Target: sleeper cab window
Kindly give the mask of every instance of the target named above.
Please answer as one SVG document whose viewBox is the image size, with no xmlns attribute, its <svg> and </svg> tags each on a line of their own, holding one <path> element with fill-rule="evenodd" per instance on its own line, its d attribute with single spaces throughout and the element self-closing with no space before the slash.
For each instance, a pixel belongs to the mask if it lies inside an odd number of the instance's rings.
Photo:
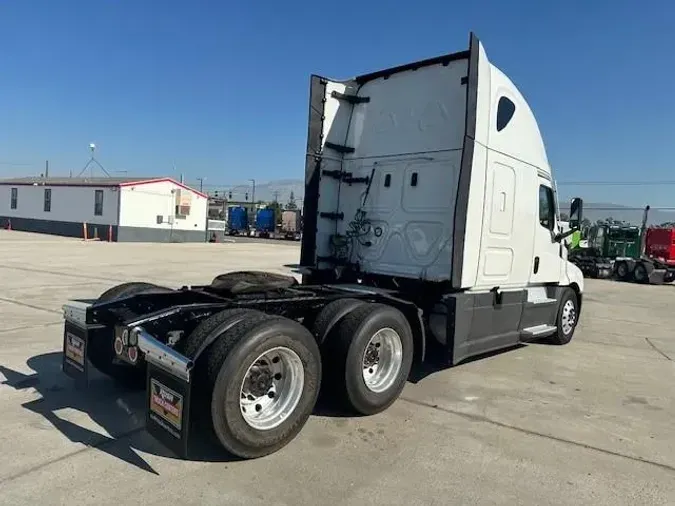
<svg viewBox="0 0 675 506">
<path fill-rule="evenodd" d="M 515 105 L 508 97 L 502 96 L 499 100 L 497 108 L 496 125 L 496 129 L 498 132 L 504 129 L 508 125 L 512 118 L 515 112 Z"/>
<path fill-rule="evenodd" d="M 551 188 L 544 185 L 540 185 L 539 190 L 539 219 L 541 226 L 550 230 L 554 230 L 555 218 L 555 202 L 553 192 Z"/>
</svg>

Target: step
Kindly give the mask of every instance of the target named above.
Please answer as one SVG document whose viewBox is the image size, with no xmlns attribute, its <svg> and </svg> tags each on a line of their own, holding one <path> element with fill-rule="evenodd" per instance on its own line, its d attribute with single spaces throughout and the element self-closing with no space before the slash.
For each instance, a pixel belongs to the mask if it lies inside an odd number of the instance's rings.
<svg viewBox="0 0 675 506">
<path fill-rule="evenodd" d="M 546 324 L 542 324 L 523 329 L 522 334 L 526 336 L 531 338 L 542 337 L 547 336 L 553 334 L 557 330 L 556 326 Z"/>
</svg>

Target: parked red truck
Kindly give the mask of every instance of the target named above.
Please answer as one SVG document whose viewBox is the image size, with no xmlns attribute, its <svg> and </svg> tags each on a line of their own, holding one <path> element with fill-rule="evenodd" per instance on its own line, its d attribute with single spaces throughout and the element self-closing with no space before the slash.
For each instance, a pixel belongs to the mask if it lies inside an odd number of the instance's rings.
<svg viewBox="0 0 675 506">
<path fill-rule="evenodd" d="M 650 257 L 656 258 L 669 265 L 675 265 L 675 228 L 650 228 L 646 230 L 645 249 L 645 254 Z"/>
</svg>

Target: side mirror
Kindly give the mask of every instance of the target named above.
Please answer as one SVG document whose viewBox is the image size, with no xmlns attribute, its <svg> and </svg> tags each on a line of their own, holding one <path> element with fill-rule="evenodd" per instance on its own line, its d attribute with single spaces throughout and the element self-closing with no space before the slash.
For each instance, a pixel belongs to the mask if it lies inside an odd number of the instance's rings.
<svg viewBox="0 0 675 506">
<path fill-rule="evenodd" d="M 576 197 L 571 200 L 569 219 L 569 223 L 570 229 L 575 230 L 580 230 L 583 217 L 583 199 Z"/>
</svg>

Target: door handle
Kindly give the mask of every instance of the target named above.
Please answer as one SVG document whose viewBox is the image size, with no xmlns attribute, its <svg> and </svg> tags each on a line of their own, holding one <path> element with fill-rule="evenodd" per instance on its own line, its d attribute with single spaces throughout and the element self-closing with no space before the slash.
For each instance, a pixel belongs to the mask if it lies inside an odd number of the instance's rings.
<svg viewBox="0 0 675 506">
<path fill-rule="evenodd" d="M 538 256 L 536 256 L 534 260 L 534 274 L 536 274 L 538 273 L 539 265 L 539 260 L 540 260 Z"/>
</svg>

